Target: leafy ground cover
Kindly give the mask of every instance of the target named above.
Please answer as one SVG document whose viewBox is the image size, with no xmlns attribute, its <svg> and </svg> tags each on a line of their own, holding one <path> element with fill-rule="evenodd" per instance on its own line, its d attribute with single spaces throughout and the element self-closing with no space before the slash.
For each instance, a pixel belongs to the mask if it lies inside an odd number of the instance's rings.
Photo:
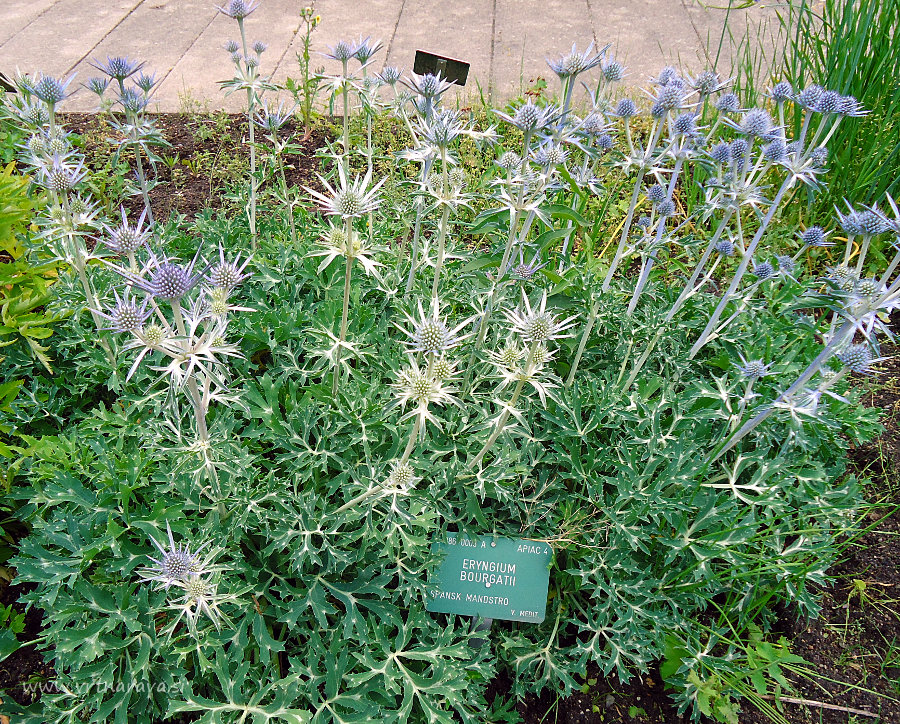
<svg viewBox="0 0 900 724">
<path fill-rule="evenodd" d="M 20 157 L 40 210 L 20 239 L 34 261 L 49 257 L 63 266 L 46 307 L 54 316 L 53 375 L 26 344 L 10 345 L 2 369 L 20 383 L 4 403 L 4 427 L 18 471 L 8 502 L 15 547 L 9 560 L 31 619 L 10 610 L 3 642 L 22 672 L 32 655 L 16 636 L 40 624 L 39 649 L 54 662 L 53 690 L 5 706 L 25 721 L 153 721 L 181 716 L 200 721 L 510 721 L 539 718 L 672 720 L 678 715 L 732 722 L 755 706 L 777 720 L 806 664 L 783 637 L 789 621 L 829 611 L 828 574 L 866 534 L 868 507 L 847 453 L 873 440 L 879 429 L 861 383 L 883 360 L 898 295 L 900 209 L 853 207 L 832 219 L 802 219 L 800 188 L 817 189 L 829 170 L 827 143 L 837 129 L 866 115 L 855 98 L 814 85 L 776 84 L 765 107 L 746 108 L 711 71 L 691 79 L 664 68 L 640 105 L 617 90 L 624 69 L 604 52 L 575 50 L 550 63 L 560 91 L 481 116 L 441 108 L 442 79 L 367 69 L 379 46 L 364 39 L 329 49 L 343 71 L 327 81 L 345 114 L 314 162 L 285 130 L 291 114 L 260 99 L 275 90 L 260 73 L 265 44 L 247 45 L 243 21 L 253 8 L 237 0 L 222 10 L 238 21 L 241 38 L 226 45 L 236 75 L 224 87 L 247 97 L 247 117 L 190 121 L 175 147 L 145 109 L 155 80 L 126 58 L 107 59 L 86 86 L 122 110 L 106 117 L 112 141 L 87 126 L 78 137 L 61 132 L 55 108 L 71 81 L 24 77 L 6 113 L 18 123 Z M 427 611 L 433 540 L 459 530 L 528 538 L 553 548 L 547 616 L 541 625 L 497 620 L 488 635 L 464 620 Z M 852 579 L 846 602 L 886 613 L 881 568 L 876 579 Z M 160 214 L 189 183 L 182 167 L 208 185 L 179 198 L 203 200 L 199 214 Z M 780 117 L 796 110 L 804 119 L 794 137 Z M 571 103 L 591 70 L 587 106 Z M 248 154 L 226 152 L 231 136 L 248 143 Z M 890 648 L 884 649 L 879 677 L 892 673 Z M 857 621 L 847 607 L 842 635 Z"/>
</svg>

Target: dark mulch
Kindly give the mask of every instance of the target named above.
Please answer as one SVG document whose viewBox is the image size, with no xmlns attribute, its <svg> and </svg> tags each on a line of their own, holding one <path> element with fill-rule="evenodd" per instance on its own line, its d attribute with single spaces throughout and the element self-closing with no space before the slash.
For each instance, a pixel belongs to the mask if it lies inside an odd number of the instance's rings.
<svg viewBox="0 0 900 724">
<path fill-rule="evenodd" d="M 154 151 L 163 161 L 156 163 L 155 173 L 148 174 L 159 183 L 150 193 L 151 204 L 156 220 L 166 220 L 173 211 L 191 218 L 204 208 L 221 206 L 221 194 L 227 184 L 245 178 L 249 167 L 248 130 L 246 116 L 239 114 L 196 115 L 179 113 L 152 115 L 163 138 L 171 145 L 167 147 L 154 147 Z M 326 133 L 320 126 L 307 132 L 293 119 L 282 128 L 282 137 L 291 138 L 300 148 L 298 153 L 287 154 L 285 174 L 288 186 L 319 186 L 315 173 L 321 170 L 321 161 L 313 154 L 325 145 Z M 82 149 L 96 170 L 111 155 L 115 149 L 109 140 L 115 135 L 105 117 L 94 114 L 63 114 L 60 119 L 67 129 L 82 137 Z M 140 197 L 133 197 L 124 206 L 138 214 L 143 207 Z M 133 153 L 129 151 L 122 155 L 129 165 L 133 164 Z M 257 142 L 267 143 L 258 127 L 255 132 Z"/>
</svg>

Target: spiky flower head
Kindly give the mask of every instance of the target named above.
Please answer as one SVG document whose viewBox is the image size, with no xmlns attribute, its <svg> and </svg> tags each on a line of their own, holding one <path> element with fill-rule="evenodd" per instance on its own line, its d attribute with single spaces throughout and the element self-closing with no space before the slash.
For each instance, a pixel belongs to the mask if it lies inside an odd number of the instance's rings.
<svg viewBox="0 0 900 724">
<path fill-rule="evenodd" d="M 785 142 L 781 139 L 776 139 L 766 145 L 763 149 L 763 155 L 766 160 L 775 163 L 779 163 L 785 160 L 788 154 Z"/>
<path fill-rule="evenodd" d="M 145 95 L 134 88 L 128 87 L 120 94 L 119 101 L 126 112 L 133 114 L 138 114 L 143 112 L 149 104 L 149 100 Z"/>
<path fill-rule="evenodd" d="M 710 157 L 719 164 L 722 165 L 728 162 L 730 158 L 730 145 L 725 142 L 720 142 L 713 147 L 710 151 Z"/>
<path fill-rule="evenodd" d="M 652 222 L 650 217 L 646 215 L 642 215 L 637 221 L 636 224 L 638 227 L 645 230 L 649 228 Z"/>
<path fill-rule="evenodd" d="M 551 340 L 568 337 L 572 335 L 562 333 L 574 325 L 577 314 L 561 321 L 554 313 L 546 311 L 547 294 L 544 290 L 539 306 L 533 309 L 527 295 L 523 289 L 522 295 L 524 310 L 504 310 L 504 314 L 512 327 L 512 331 L 520 336 L 525 343 L 545 343 Z"/>
<path fill-rule="evenodd" d="M 148 302 L 147 298 L 140 305 L 131 296 L 127 289 L 122 298 L 114 290 L 115 305 L 106 312 L 99 312 L 101 316 L 110 322 L 109 330 L 119 333 L 136 332 L 141 330 L 150 313 L 147 309 Z"/>
<path fill-rule="evenodd" d="M 656 85 L 663 86 L 682 81 L 677 69 L 673 66 L 665 66 L 656 78 L 651 78 L 651 82 Z"/>
<path fill-rule="evenodd" d="M 115 253 L 125 255 L 134 253 L 150 240 L 151 230 L 142 228 L 147 212 L 145 208 L 134 225 L 128 223 L 126 211 L 123 206 L 120 210 L 123 222 L 114 228 L 103 226 L 107 236 L 102 239 L 103 243 Z"/>
<path fill-rule="evenodd" d="M 775 276 L 775 269 L 770 261 L 766 261 L 754 264 L 752 272 L 760 281 L 769 279 Z"/>
<path fill-rule="evenodd" d="M 716 103 L 716 108 L 719 112 L 727 114 L 733 114 L 738 112 L 740 108 L 740 102 L 738 96 L 733 93 L 727 93 L 720 96 Z"/>
<path fill-rule="evenodd" d="M 396 462 L 392 468 L 389 477 L 390 481 L 395 487 L 406 490 L 412 488 L 416 480 L 415 472 L 411 465 L 407 462 Z"/>
<path fill-rule="evenodd" d="M 378 191 L 384 182 L 384 178 L 370 188 L 371 178 L 371 171 L 361 179 L 357 176 L 352 184 L 348 181 L 342 165 L 338 164 L 339 180 L 338 188 L 334 188 L 325 178 L 319 176 L 320 181 L 327 190 L 327 195 L 308 187 L 303 188 L 313 196 L 325 214 L 339 216 L 343 219 L 353 218 L 366 215 L 370 211 L 374 211 L 379 205 Z"/>
<path fill-rule="evenodd" d="M 451 379 L 455 373 L 455 365 L 445 357 L 442 356 L 434 361 L 432 368 L 432 373 L 436 379 L 443 382 Z"/>
<path fill-rule="evenodd" d="M 622 81 L 625 76 L 625 66 L 614 60 L 610 60 L 602 65 L 602 71 L 605 81 L 609 83 Z"/>
<path fill-rule="evenodd" d="M 165 329 L 161 325 L 154 323 L 143 328 L 141 336 L 146 345 L 153 348 L 157 348 L 165 341 L 168 336 Z"/>
<path fill-rule="evenodd" d="M 613 115 L 621 118 L 628 119 L 636 115 L 637 113 L 637 107 L 633 100 L 628 98 L 624 98 L 619 100 L 615 108 Z"/>
<path fill-rule="evenodd" d="M 814 149 L 810 155 L 810 160 L 813 165 L 819 167 L 824 167 L 827 162 L 829 155 L 828 149 L 824 146 L 820 146 Z"/>
<path fill-rule="evenodd" d="M 871 351 L 868 345 L 864 343 L 852 344 L 842 351 L 835 354 L 837 358 L 850 372 L 855 373 L 867 374 L 873 362 Z"/>
<path fill-rule="evenodd" d="M 356 42 L 354 57 L 363 65 L 364 65 L 382 48 L 383 44 L 381 40 L 372 40 L 371 37 L 365 37 Z"/>
<path fill-rule="evenodd" d="M 832 246 L 834 243 L 827 240 L 827 233 L 819 226 L 815 225 L 809 227 L 799 235 L 803 244 L 809 247 L 821 247 Z"/>
<path fill-rule="evenodd" d="M 728 257 L 732 256 L 735 251 L 735 245 L 730 239 L 721 239 L 715 246 L 715 250 L 723 256 Z"/>
<path fill-rule="evenodd" d="M 826 279 L 834 286 L 844 291 L 851 291 L 854 287 L 857 281 L 857 277 L 854 271 L 845 265 L 841 265 L 834 267 L 828 267 Z"/>
<path fill-rule="evenodd" d="M 615 143 L 613 136 L 608 133 L 604 133 L 596 137 L 595 143 L 597 148 L 602 151 L 607 151 L 613 148 Z"/>
<path fill-rule="evenodd" d="M 38 79 L 33 82 L 33 94 L 50 107 L 53 107 L 71 95 L 67 91 L 68 87 L 75 78 L 75 73 L 64 81 L 58 79 L 48 75 L 39 74 Z"/>
<path fill-rule="evenodd" d="M 87 173 L 84 169 L 84 159 L 79 160 L 77 164 L 73 164 L 67 159 L 55 153 L 49 164 L 42 165 L 39 170 L 38 180 L 46 189 L 59 193 L 67 191 L 75 187 L 83 180 Z"/>
<path fill-rule="evenodd" d="M 868 300 L 871 300 L 883 293 L 884 289 L 883 285 L 876 279 L 871 278 L 858 279 L 854 286 L 853 292 L 858 296 Z"/>
<path fill-rule="evenodd" d="M 148 75 L 142 71 L 134 81 L 135 85 L 145 94 L 150 94 L 151 91 L 156 84 L 156 78 L 155 74 Z"/>
<path fill-rule="evenodd" d="M 433 300 L 431 308 L 426 315 L 420 300 L 418 304 L 418 319 L 404 312 L 411 329 L 399 328 L 411 338 L 407 343 L 410 352 L 422 352 L 426 354 L 432 354 L 443 353 L 455 348 L 469 335 L 460 333 L 462 329 L 468 325 L 471 319 L 467 319 L 452 329 L 444 322 L 440 314 L 440 304 L 437 300 Z"/>
<path fill-rule="evenodd" d="M 697 128 L 696 119 L 697 118 L 695 114 L 691 112 L 678 114 L 673 123 L 673 128 L 676 134 L 685 135 L 690 135 L 696 132 Z"/>
<path fill-rule="evenodd" d="M 685 91 L 682 85 L 671 83 L 660 87 L 654 99 L 651 114 L 656 118 L 663 117 L 666 113 L 681 109 L 685 96 Z"/>
<path fill-rule="evenodd" d="M 267 49 L 267 44 L 261 41 L 255 41 L 252 46 L 252 51 L 258 55 L 262 55 Z"/>
<path fill-rule="evenodd" d="M 667 218 L 676 214 L 676 208 L 674 202 L 671 200 L 665 199 L 657 204 L 656 209 L 657 212 L 661 218 Z"/>
<path fill-rule="evenodd" d="M 110 82 L 109 78 L 103 77 L 93 77 L 88 80 L 88 82 L 83 86 L 89 91 L 95 94 L 99 97 L 103 96 L 108 87 Z"/>
<path fill-rule="evenodd" d="M 739 354 L 741 365 L 736 365 L 739 373 L 743 377 L 748 380 L 753 381 L 757 380 L 770 374 L 770 369 L 773 363 L 766 364 L 761 360 L 757 359 L 748 361 L 743 356 Z"/>
<path fill-rule="evenodd" d="M 730 143 L 730 147 L 729 148 L 732 161 L 744 161 L 744 160 L 749 149 L 749 145 L 745 139 L 736 139 Z"/>
<path fill-rule="evenodd" d="M 47 146 L 47 150 L 50 155 L 63 157 L 72 149 L 67 135 L 57 135 L 49 139 Z"/>
<path fill-rule="evenodd" d="M 815 110 L 824 114 L 834 114 L 839 111 L 842 97 L 837 91 L 825 90 L 819 97 Z"/>
<path fill-rule="evenodd" d="M 514 151 L 506 151 L 495 163 L 502 169 L 508 171 L 518 168 L 521 164 L 521 158 Z"/>
<path fill-rule="evenodd" d="M 38 102 L 33 102 L 25 107 L 21 113 L 24 120 L 31 126 L 36 128 L 40 128 L 49 122 L 49 113 L 45 104 Z"/>
<path fill-rule="evenodd" d="M 822 87 L 816 84 L 813 84 L 800 91 L 796 98 L 797 102 L 803 107 L 808 110 L 815 110 L 824 91 Z"/>
<path fill-rule="evenodd" d="M 591 42 L 585 51 L 579 52 L 574 43 L 570 52 L 561 56 L 556 60 L 552 61 L 547 58 L 547 64 L 560 79 L 573 78 L 601 64 L 604 58 L 605 48 L 598 53 L 594 53 L 594 46 Z"/>
<path fill-rule="evenodd" d="M 430 73 L 419 75 L 412 72 L 409 78 L 403 78 L 399 81 L 416 94 L 429 101 L 439 98 L 449 89 L 455 84 L 444 79 L 439 75 L 430 74 Z"/>
<path fill-rule="evenodd" d="M 322 54 L 326 57 L 345 63 L 355 56 L 356 49 L 352 42 L 344 40 L 340 40 L 333 46 L 328 46 L 328 52 Z"/>
<path fill-rule="evenodd" d="M 168 548 L 151 536 L 151 540 L 160 552 L 160 558 L 149 558 L 156 566 L 141 571 L 140 575 L 146 580 L 159 582 L 164 590 L 174 585 L 180 585 L 194 576 L 199 576 L 205 574 L 203 562 L 199 554 L 208 543 L 203 544 L 192 552 L 187 542 L 176 545 L 169 523 L 167 521 Z"/>
<path fill-rule="evenodd" d="M 872 237 L 883 233 L 888 230 L 888 223 L 879 214 L 870 209 L 865 209 L 857 213 L 857 222 L 861 235 Z"/>
<path fill-rule="evenodd" d="M 560 145 L 548 145 L 543 146 L 535 153 L 534 160 L 540 166 L 549 166 L 551 167 L 561 165 L 565 162 L 567 155 L 566 150 Z"/>
<path fill-rule="evenodd" d="M 268 101 L 264 100 L 261 107 L 257 112 L 253 119 L 255 124 L 272 136 L 277 136 L 279 130 L 292 119 L 293 109 L 285 109 L 283 102 L 279 102 L 277 108 L 271 107 Z"/>
<path fill-rule="evenodd" d="M 259 3 L 253 0 L 231 0 L 226 7 L 215 6 L 219 11 L 227 16 L 239 21 L 241 21 L 248 16 L 258 8 Z"/>
<path fill-rule="evenodd" d="M 240 46 L 235 40 L 230 40 L 225 43 L 223 47 L 225 51 L 230 55 L 232 55 L 239 52 Z"/>
<path fill-rule="evenodd" d="M 180 265 L 168 262 L 164 262 L 154 271 L 151 282 L 153 296 L 164 301 L 177 301 L 186 295 L 194 285 L 189 271 Z"/>
<path fill-rule="evenodd" d="M 748 111 L 744 116 L 740 124 L 739 130 L 748 136 L 753 137 L 764 137 L 772 131 L 773 125 L 772 119 L 769 113 L 765 109 L 759 108 L 755 108 Z"/>
<path fill-rule="evenodd" d="M 868 113 L 862 106 L 858 100 L 853 95 L 841 96 L 837 113 L 846 116 L 858 117 L 866 115 Z"/>
<path fill-rule="evenodd" d="M 690 80 L 689 83 L 698 93 L 701 98 L 708 96 L 721 89 L 723 85 L 720 81 L 718 74 L 714 70 L 708 69 L 703 71 L 695 78 Z"/>
<path fill-rule="evenodd" d="M 778 255 L 776 258 L 778 265 L 779 271 L 789 275 L 795 271 L 796 263 L 792 257 L 785 255 Z"/>
<path fill-rule="evenodd" d="M 556 118 L 557 112 L 556 108 L 552 106 L 544 108 L 539 106 L 529 101 L 516 109 L 513 115 L 508 115 L 495 110 L 496 115 L 500 116 L 502 119 L 515 126 L 524 132 L 531 132 L 539 130 L 547 126 Z"/>
<path fill-rule="evenodd" d="M 123 81 L 137 72 L 144 66 L 144 62 L 140 62 L 126 57 L 107 57 L 105 62 L 94 60 L 90 61 L 89 64 L 106 75 L 110 78 L 117 81 Z"/>
<path fill-rule="evenodd" d="M 837 212 L 840 225 L 845 233 L 849 235 L 858 235 L 864 233 L 860 221 L 860 212 L 853 209 L 848 206 L 848 211 L 845 215 L 839 211 Z"/>
<path fill-rule="evenodd" d="M 666 198 L 667 194 L 665 187 L 658 183 L 649 187 L 647 191 L 647 199 L 653 203 L 658 203 L 662 201 Z"/>
<path fill-rule="evenodd" d="M 780 81 L 779 83 L 775 84 L 770 93 L 771 98 L 778 104 L 784 103 L 792 98 L 794 93 L 792 85 L 787 81 Z"/>
<path fill-rule="evenodd" d="M 524 350 L 513 341 L 508 341 L 501 350 L 494 355 L 495 361 L 507 369 L 511 370 L 516 368 L 518 364 L 524 357 Z"/>
<path fill-rule="evenodd" d="M 428 411 L 428 406 L 432 404 L 443 405 L 448 404 L 458 404 L 451 388 L 445 386 L 441 380 L 421 369 L 412 357 L 409 361 L 409 367 L 401 372 L 398 382 L 393 384 L 398 404 L 404 406 L 410 402 L 415 405 L 415 409 L 404 415 L 402 419 L 415 416 L 419 416 L 422 421 L 429 420 L 437 422 Z"/>
<path fill-rule="evenodd" d="M 223 248 L 220 244 L 219 249 L 219 261 L 210 268 L 207 277 L 209 284 L 214 287 L 224 289 L 229 292 L 239 285 L 252 274 L 243 272 L 251 260 L 249 256 L 241 262 L 239 258 L 235 261 L 230 261 L 225 258 L 225 253 Z"/>
</svg>

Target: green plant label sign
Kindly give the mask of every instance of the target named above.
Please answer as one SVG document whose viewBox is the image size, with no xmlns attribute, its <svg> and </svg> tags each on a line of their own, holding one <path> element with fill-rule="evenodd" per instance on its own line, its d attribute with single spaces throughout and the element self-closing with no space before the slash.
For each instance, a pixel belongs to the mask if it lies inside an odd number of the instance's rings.
<svg viewBox="0 0 900 724">
<path fill-rule="evenodd" d="M 448 533 L 445 541 L 432 543 L 432 551 L 444 557 L 429 579 L 426 607 L 428 611 L 486 618 L 541 623 L 545 617 L 552 550 L 548 544 L 532 540 L 503 538 L 488 536 L 469 536 L 463 533 Z"/>
</svg>

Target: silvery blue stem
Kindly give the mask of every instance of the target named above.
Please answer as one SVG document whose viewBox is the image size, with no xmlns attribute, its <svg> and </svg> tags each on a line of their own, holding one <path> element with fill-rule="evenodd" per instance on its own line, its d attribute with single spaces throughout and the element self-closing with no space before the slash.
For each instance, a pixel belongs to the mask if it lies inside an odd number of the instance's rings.
<svg viewBox="0 0 900 724">
<path fill-rule="evenodd" d="M 450 205 L 445 203 L 442 215 L 439 231 L 438 248 L 432 292 L 432 299 L 437 301 L 442 268 L 444 260 L 447 233 L 447 229 L 449 221 Z M 447 170 L 446 149 L 442 147 L 441 151 L 442 195 L 448 194 L 449 190 L 449 186 Z"/>
<path fill-rule="evenodd" d="M 599 299 L 592 306 L 582 334 L 576 353 L 571 366 L 569 374 L 565 382 L 565 386 L 568 387 L 572 384 L 578 367 L 594 325 L 596 321 L 599 308 Z"/>
<path fill-rule="evenodd" d="M 746 423 L 735 433 L 729 438 L 725 444 L 709 462 L 714 463 L 767 418 L 776 410 L 776 405 L 788 399 L 805 385 L 807 381 L 813 377 L 832 356 L 840 344 L 855 331 L 857 324 L 856 320 L 847 320 L 796 381 L 772 403 Z"/>
<path fill-rule="evenodd" d="M 898 250 L 893 259 L 880 279 L 880 283 L 882 286 L 886 286 L 891 276 L 896 269 L 899 264 L 900 266 L 900 250 Z"/>
<path fill-rule="evenodd" d="M 416 441 L 418 437 L 421 424 L 421 417 L 416 415 L 406 447 L 400 461 L 400 464 L 406 463 L 410 456 L 415 446 Z"/>
<path fill-rule="evenodd" d="M 683 304 L 692 294 L 702 271 L 726 227 L 729 220 L 734 211 L 733 207 L 728 206 L 713 236 L 707 246 L 693 273 L 679 296 L 665 317 L 665 322 L 670 322 Z"/>
<path fill-rule="evenodd" d="M 252 243 L 252 248 L 256 249 L 257 241 L 256 214 L 257 191 L 255 134 L 253 118 L 254 108 L 254 98 L 252 88 L 247 88 L 248 104 L 248 118 L 250 153 L 250 197 L 249 220 Z M 246 37 L 243 19 L 238 19 L 244 57 L 248 56 Z"/>
<path fill-rule="evenodd" d="M 859 276 L 862 272 L 863 267 L 866 255 L 871 241 L 871 236 L 865 235 L 863 237 L 855 270 L 857 276 Z"/>
<path fill-rule="evenodd" d="M 421 196 L 416 196 L 416 219 L 414 229 L 411 253 L 411 265 L 406 284 L 405 293 L 408 295 L 413 285 L 416 271 L 418 264 L 418 256 L 422 222 L 424 207 Z M 423 164 L 421 175 L 421 182 L 425 182 L 429 174 L 433 159 L 428 159 Z"/>
<path fill-rule="evenodd" d="M 653 246 L 643 265 L 642 270 L 626 312 L 626 316 L 631 316 L 646 285 L 657 255 L 658 249 L 661 242 L 666 223 L 666 217 L 662 217 L 659 221 Z M 671 201 L 675 185 L 683 164 L 684 159 L 683 155 L 679 155 L 673 170 L 667 191 L 666 201 Z"/>
<path fill-rule="evenodd" d="M 734 295 L 748 267 L 753 255 L 767 228 L 773 218 L 784 195 L 793 183 L 793 176 L 788 176 L 783 182 L 771 204 L 768 211 L 756 233 L 747 248 L 728 288 L 713 313 L 702 333 L 691 349 L 689 359 L 693 358 L 706 343 L 709 336 L 715 329 L 726 306 Z"/>
<path fill-rule="evenodd" d="M 135 153 L 136 167 L 140 185 L 142 196 L 147 213 L 147 222 L 153 227 L 154 220 L 151 206 L 149 196 L 146 178 L 144 172 L 141 160 L 140 146 L 135 144 L 134 149 Z"/>
<path fill-rule="evenodd" d="M 334 367 L 332 393 L 335 397 L 338 390 L 340 374 L 340 364 L 344 342 L 345 344 L 348 321 L 351 274 L 353 258 L 348 254 L 346 258 L 342 313 L 339 344 L 337 348 Z M 349 216 L 346 221 L 346 227 L 347 243 L 349 247 L 352 243 L 352 237 L 353 231 L 352 220 Z"/>
<path fill-rule="evenodd" d="M 503 410 L 498 419 L 491 434 L 482 449 L 476 456 L 467 466 L 471 468 L 478 464 L 504 430 L 510 414 L 510 409 L 516 404 L 522 391 L 525 381 L 524 377 L 519 379 L 514 389 L 509 403 Z M 537 342 L 532 342 L 530 346 L 528 355 L 523 369 L 527 372 L 531 370 L 534 354 L 538 344 Z"/>
<path fill-rule="evenodd" d="M 343 60 L 342 81 L 343 119 L 343 155 L 342 162 L 345 173 L 349 178 L 349 101 L 348 80 L 348 60 Z"/>
</svg>

